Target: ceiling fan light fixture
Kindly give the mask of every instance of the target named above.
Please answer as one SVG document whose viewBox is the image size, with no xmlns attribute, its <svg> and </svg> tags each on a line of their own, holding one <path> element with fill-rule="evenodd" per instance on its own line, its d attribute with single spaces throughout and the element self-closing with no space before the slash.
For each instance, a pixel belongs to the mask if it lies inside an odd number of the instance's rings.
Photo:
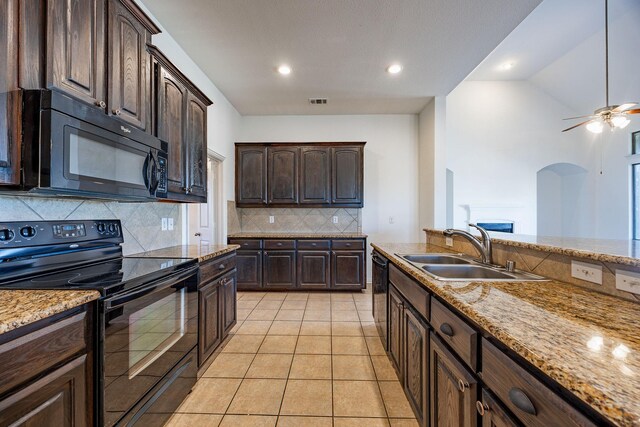
<svg viewBox="0 0 640 427">
<path fill-rule="evenodd" d="M 592 121 L 586 125 L 587 130 L 595 134 L 599 134 L 603 132 L 604 127 L 602 121 L 600 120 L 596 120 Z"/>
<path fill-rule="evenodd" d="M 628 118 L 624 115 L 616 115 L 611 118 L 611 122 L 612 126 L 619 129 L 623 129 L 630 123 L 630 119 Z"/>
</svg>

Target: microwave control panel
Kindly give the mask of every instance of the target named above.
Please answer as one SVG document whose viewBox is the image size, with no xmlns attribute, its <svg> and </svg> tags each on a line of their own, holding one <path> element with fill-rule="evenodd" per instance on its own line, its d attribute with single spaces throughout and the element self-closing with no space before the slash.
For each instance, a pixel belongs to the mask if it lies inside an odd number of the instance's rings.
<svg viewBox="0 0 640 427">
<path fill-rule="evenodd" d="M 159 183 L 156 192 L 157 195 L 159 195 L 158 193 L 164 194 L 166 197 L 167 189 L 168 191 L 167 184 L 168 179 L 167 172 L 167 158 L 160 156 L 158 158 L 158 173 Z"/>
</svg>

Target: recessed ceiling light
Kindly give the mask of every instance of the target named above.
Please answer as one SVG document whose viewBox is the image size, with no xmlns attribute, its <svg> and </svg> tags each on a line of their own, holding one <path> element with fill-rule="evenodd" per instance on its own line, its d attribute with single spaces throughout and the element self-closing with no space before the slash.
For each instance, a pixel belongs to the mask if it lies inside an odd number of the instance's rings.
<svg viewBox="0 0 640 427">
<path fill-rule="evenodd" d="M 513 62 L 507 62 L 502 64 L 501 63 L 500 68 L 501 70 L 506 71 L 511 70 L 515 65 L 515 63 Z"/>
<path fill-rule="evenodd" d="M 282 75 L 288 75 L 290 74 L 292 70 L 291 67 L 285 64 L 278 66 L 277 71 Z"/>
<path fill-rule="evenodd" d="M 403 68 L 402 67 L 400 64 L 393 64 L 388 67 L 387 67 L 386 71 L 391 74 L 397 74 L 401 72 Z"/>
</svg>

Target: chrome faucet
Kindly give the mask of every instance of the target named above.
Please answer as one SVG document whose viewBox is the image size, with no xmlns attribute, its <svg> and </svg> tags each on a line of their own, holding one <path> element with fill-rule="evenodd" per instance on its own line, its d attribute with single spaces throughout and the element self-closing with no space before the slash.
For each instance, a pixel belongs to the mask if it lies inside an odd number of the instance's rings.
<svg viewBox="0 0 640 427">
<path fill-rule="evenodd" d="M 482 241 L 477 238 L 468 232 L 463 230 L 453 229 L 448 229 L 444 230 L 443 234 L 448 237 L 458 235 L 465 238 L 477 249 L 481 256 L 481 263 L 486 264 L 493 265 L 492 254 L 491 238 L 485 229 L 475 224 L 470 224 L 468 225 L 475 228 L 481 233 Z"/>
</svg>

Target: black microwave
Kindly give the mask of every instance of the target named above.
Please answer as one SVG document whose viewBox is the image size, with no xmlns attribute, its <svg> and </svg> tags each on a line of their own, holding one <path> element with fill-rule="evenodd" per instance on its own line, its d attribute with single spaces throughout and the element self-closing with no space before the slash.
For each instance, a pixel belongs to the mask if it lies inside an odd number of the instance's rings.
<svg viewBox="0 0 640 427">
<path fill-rule="evenodd" d="M 159 139 L 106 114 L 101 110 L 83 103 L 59 92 L 47 90 L 25 90 L 23 94 L 23 172 L 22 189 L 34 194 L 70 196 L 130 201 L 148 201 L 167 197 L 167 143 Z"/>
</svg>

